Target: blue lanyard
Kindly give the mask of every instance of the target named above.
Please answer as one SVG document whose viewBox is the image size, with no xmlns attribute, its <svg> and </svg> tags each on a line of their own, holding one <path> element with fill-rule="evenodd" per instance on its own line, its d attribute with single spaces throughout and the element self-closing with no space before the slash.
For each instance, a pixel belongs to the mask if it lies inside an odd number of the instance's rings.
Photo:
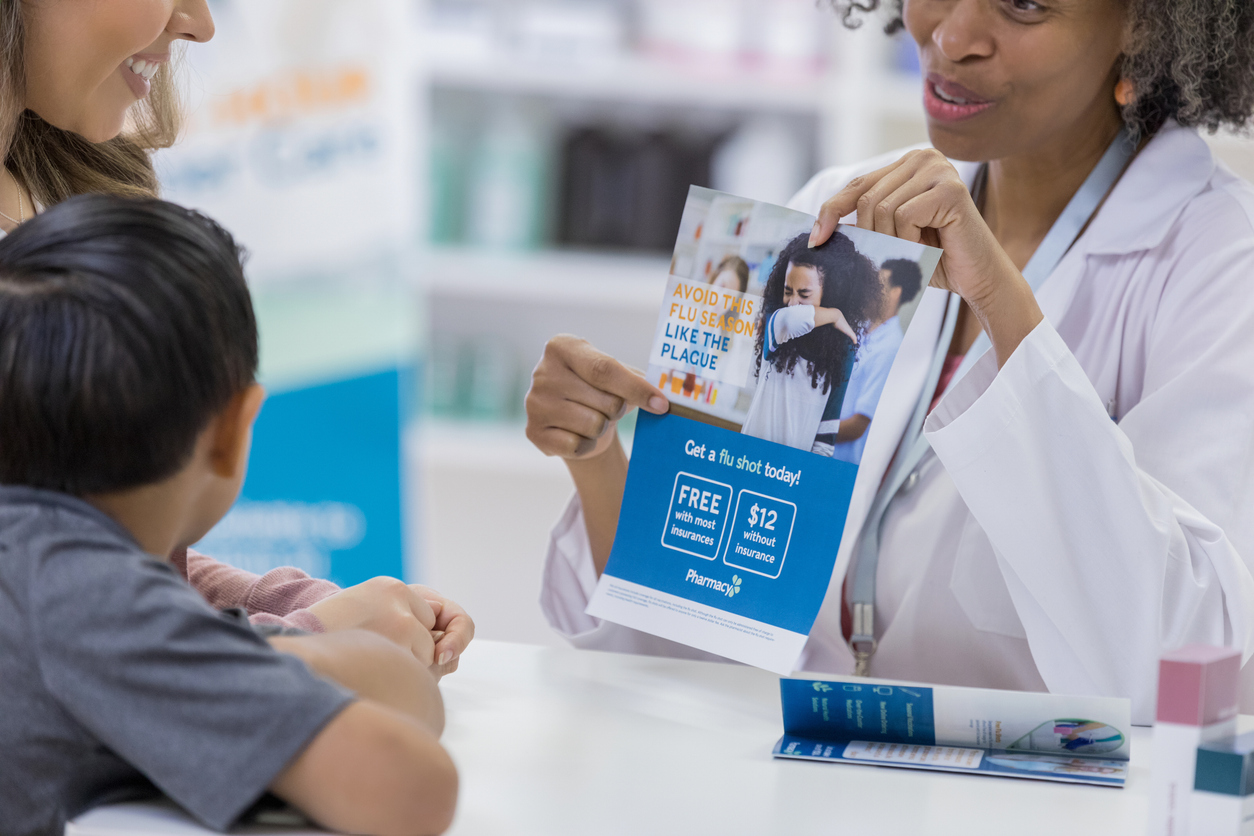
<svg viewBox="0 0 1254 836">
<path fill-rule="evenodd" d="M 853 575 L 850 593 L 853 624 L 850 646 L 855 656 L 857 675 L 868 676 L 870 659 L 876 650 L 874 608 L 878 559 L 884 517 L 894 498 L 930 449 L 922 430 L 955 331 L 961 298 L 951 293 L 924 387 L 899 446 L 894 460 L 873 501 L 854 551 Z M 1051 228 L 1023 271 L 1023 275 L 1035 293 L 1055 269 L 1078 238 L 1128 164 L 1136 149 L 1125 129 L 1121 131 Z M 992 345 L 986 334 L 981 334 L 967 354 L 954 379 L 958 379 Z M 988 173 L 986 166 L 979 172 L 973 191 L 981 189 Z"/>
</svg>

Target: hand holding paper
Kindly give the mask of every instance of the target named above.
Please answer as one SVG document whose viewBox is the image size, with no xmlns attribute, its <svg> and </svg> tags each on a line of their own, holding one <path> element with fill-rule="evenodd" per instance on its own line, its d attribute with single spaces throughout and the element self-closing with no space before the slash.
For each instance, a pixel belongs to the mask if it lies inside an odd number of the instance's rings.
<svg viewBox="0 0 1254 836">
<path fill-rule="evenodd" d="M 592 458 L 605 451 L 612 439 L 615 423 L 629 410 L 638 407 L 654 414 L 665 414 L 669 405 L 663 393 L 636 372 L 578 337 L 559 335 L 550 340 L 532 378 L 532 385 L 526 399 L 527 437 L 546 455 L 573 459 Z"/>
</svg>

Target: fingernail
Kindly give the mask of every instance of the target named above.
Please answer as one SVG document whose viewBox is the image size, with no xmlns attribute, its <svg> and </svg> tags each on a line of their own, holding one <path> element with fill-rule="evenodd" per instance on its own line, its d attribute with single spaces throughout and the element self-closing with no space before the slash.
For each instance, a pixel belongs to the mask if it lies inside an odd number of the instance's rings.
<svg viewBox="0 0 1254 836">
<path fill-rule="evenodd" d="M 667 411 L 669 407 L 668 401 L 664 398 L 660 396 L 652 396 L 648 403 L 650 409 L 655 412 L 659 413 L 663 413 Z"/>
<path fill-rule="evenodd" d="M 439 657 L 438 664 L 443 665 L 448 663 L 452 659 L 453 655 L 452 651 L 445 650 Z"/>
<path fill-rule="evenodd" d="M 808 243 L 808 248 L 812 248 L 815 246 L 816 240 L 821 230 L 820 222 L 816 221 L 813 227 Z"/>
</svg>

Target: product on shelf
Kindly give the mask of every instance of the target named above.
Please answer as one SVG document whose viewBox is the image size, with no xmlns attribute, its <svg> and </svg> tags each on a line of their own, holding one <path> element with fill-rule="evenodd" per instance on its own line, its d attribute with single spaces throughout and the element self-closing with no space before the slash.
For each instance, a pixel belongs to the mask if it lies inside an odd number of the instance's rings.
<svg viewBox="0 0 1254 836">
<path fill-rule="evenodd" d="M 745 122 L 719 145 L 712 157 L 711 166 L 712 187 L 716 190 L 777 204 L 785 204 L 805 182 L 809 174 L 806 148 L 796 129 L 778 116 L 761 115 Z"/>
<path fill-rule="evenodd" d="M 540 119 L 515 99 L 505 99 L 495 103 L 468 167 L 468 195 L 465 224 L 468 242 L 482 247 L 504 249 L 525 249 L 537 247 L 544 241 L 550 179 L 549 148 Z"/>
<path fill-rule="evenodd" d="M 625 135 L 598 128 L 583 128 L 570 133 L 562 149 L 562 178 L 558 243 L 579 246 L 600 246 L 662 251 L 670 250 L 683 209 L 689 184 L 707 184 L 713 142 L 691 140 L 667 133 Z"/>
</svg>

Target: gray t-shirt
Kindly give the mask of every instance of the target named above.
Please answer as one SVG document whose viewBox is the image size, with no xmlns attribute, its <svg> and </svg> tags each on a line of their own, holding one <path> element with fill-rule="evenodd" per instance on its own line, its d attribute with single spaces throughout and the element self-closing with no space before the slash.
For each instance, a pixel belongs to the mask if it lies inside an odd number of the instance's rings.
<svg viewBox="0 0 1254 836">
<path fill-rule="evenodd" d="M 0 836 L 61 836 L 66 821 L 94 805 L 152 794 L 154 785 L 209 827 L 225 829 L 253 804 L 288 763 L 354 698 L 349 691 L 315 676 L 300 660 L 274 651 L 239 615 L 216 612 L 167 565 L 146 555 L 122 527 L 87 503 L 66 495 L 27 488 L 0 486 Z"/>
</svg>

